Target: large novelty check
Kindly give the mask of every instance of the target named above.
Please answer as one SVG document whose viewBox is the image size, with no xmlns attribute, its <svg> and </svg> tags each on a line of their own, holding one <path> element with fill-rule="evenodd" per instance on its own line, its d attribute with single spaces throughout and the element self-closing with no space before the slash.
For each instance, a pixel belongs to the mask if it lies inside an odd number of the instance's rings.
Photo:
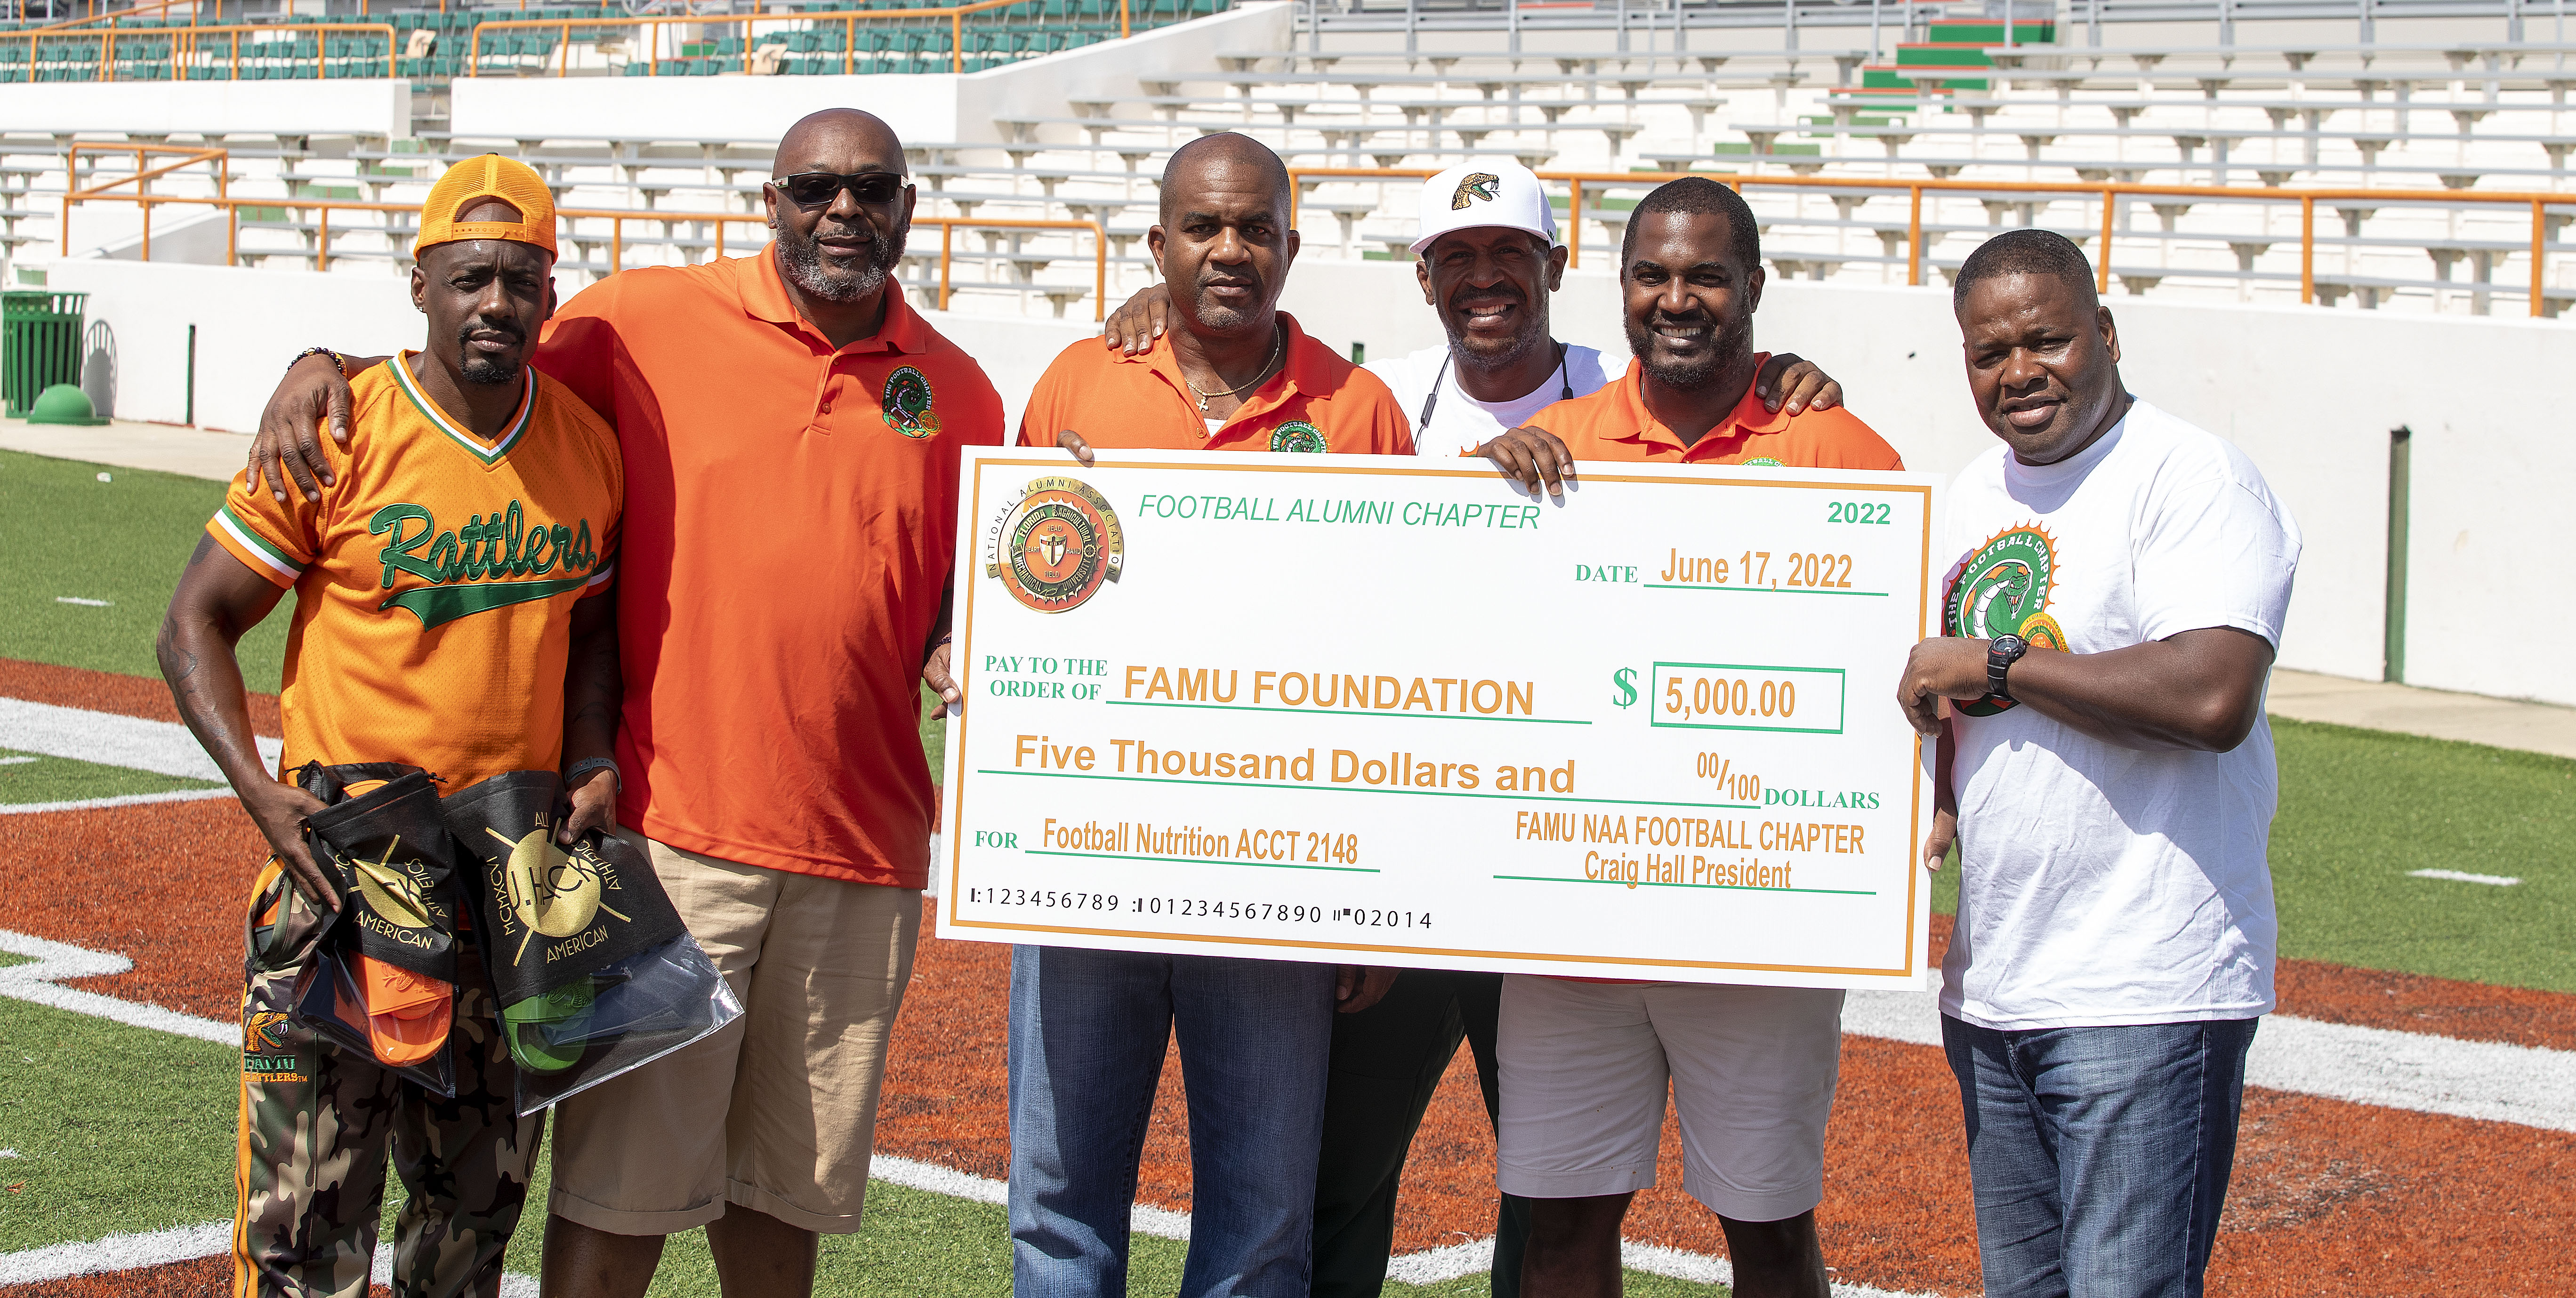
<svg viewBox="0 0 2576 1298">
<path fill-rule="evenodd" d="M 961 499 L 954 659 L 968 703 L 948 734 L 938 933 L 949 938 L 1263 958 L 1691 981 L 1841 987 L 1919 987 L 1925 967 L 1930 888 L 1915 858 L 1934 809 L 1922 753 L 1893 700 L 1907 649 L 1934 628 L 1933 479 L 1919 474 L 1586 464 L 1562 505 L 1528 497 L 1482 462 L 1323 455 L 1104 454 L 1088 469 L 1058 451 L 968 450 Z"/>
</svg>

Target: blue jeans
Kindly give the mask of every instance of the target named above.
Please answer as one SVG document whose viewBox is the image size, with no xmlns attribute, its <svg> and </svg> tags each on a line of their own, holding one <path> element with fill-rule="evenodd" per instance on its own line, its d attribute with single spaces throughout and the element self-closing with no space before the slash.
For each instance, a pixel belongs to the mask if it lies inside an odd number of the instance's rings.
<svg viewBox="0 0 2576 1298">
<path fill-rule="evenodd" d="M 1942 1017 L 1946 1054 L 1961 1089 L 1986 1298 L 2199 1298 L 2231 1170 L 2238 1129 L 2245 1059 L 2258 1019 L 2001 1032 Z"/>
<path fill-rule="evenodd" d="M 1130 1224 L 1142 1149 L 1168 1041 L 1177 1029 L 1193 1149 L 1191 1235 L 1180 1298 L 1305 1298 L 1309 1289 L 1311 1232 L 1333 1013 L 1332 965 L 1022 946 L 1014 949 L 1010 1015 L 1010 1220 L 1014 1242 L 1014 1298 L 1125 1298 Z"/>
</svg>

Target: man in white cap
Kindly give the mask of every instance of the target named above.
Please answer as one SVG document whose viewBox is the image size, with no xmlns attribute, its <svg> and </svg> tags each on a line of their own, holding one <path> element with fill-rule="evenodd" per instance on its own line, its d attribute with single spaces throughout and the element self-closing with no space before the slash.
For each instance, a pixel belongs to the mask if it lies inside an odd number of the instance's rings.
<svg viewBox="0 0 2576 1298">
<path fill-rule="evenodd" d="M 1568 260 L 1547 195 L 1535 173 L 1513 161 L 1487 160 L 1454 166 L 1427 179 L 1420 190 L 1418 234 L 1411 247 L 1425 302 L 1438 312 L 1449 342 L 1363 366 L 1388 385 L 1412 420 L 1417 454 L 1449 457 L 1468 454 L 1557 401 L 1585 396 L 1611 382 L 1596 349 L 1557 341 L 1550 332 L 1549 297 L 1558 289 Z M 1841 388 L 1818 368 L 1791 353 L 1775 354 L 1757 375 L 1756 388 L 1769 410 L 1795 413 L 1840 405 Z M 1169 298 L 1161 284 L 1143 289 L 1113 313 L 1103 327 L 1106 346 L 1132 354 L 1145 350 L 1164 330 Z M 1341 1298 L 1318 1288 L 1316 1298 Z"/>
<path fill-rule="evenodd" d="M 1448 344 L 1368 363 L 1412 420 L 1417 454 L 1451 457 L 1469 454 L 1559 401 L 1589 395 L 1612 381 L 1597 349 L 1556 341 L 1549 326 L 1549 298 L 1560 286 L 1568 258 L 1541 181 L 1531 170 L 1508 161 L 1478 161 L 1439 172 L 1421 186 L 1416 279 L 1448 334 Z M 1396 1197 L 1410 1144 L 1462 1039 L 1471 1046 L 1490 1122 L 1500 1111 L 1496 1041 L 1503 974 L 1409 968 L 1376 1005 L 1334 1019 L 1313 1229 L 1312 1298 L 1375 1298 L 1384 1284 L 1393 1240 Z M 1785 352 L 1771 358 L 1755 379 L 1768 410 L 1796 413 L 1839 405 L 1840 387 L 1813 365 Z M 1106 346 L 1135 355 L 1163 333 L 1169 296 L 1158 284 L 1131 297 L 1103 325 Z M 1505 1193 L 1499 1207 L 1492 1284 L 1493 1298 L 1518 1298 L 1530 1201 Z M 1557 457 L 1539 457 L 1534 469 L 1553 487 Z"/>
</svg>

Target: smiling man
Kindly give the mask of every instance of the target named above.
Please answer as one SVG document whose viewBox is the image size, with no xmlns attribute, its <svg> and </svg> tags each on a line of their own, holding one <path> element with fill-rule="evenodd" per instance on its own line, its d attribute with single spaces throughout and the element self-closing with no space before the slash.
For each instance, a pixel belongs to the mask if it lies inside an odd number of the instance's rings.
<svg viewBox="0 0 2576 1298">
<path fill-rule="evenodd" d="M 1920 734 L 1939 738 L 1936 822 L 1924 853 L 1936 869 L 1955 838 L 1962 866 L 1958 916 L 1944 964 L 1942 1033 L 1963 1104 L 1986 1293 L 2001 1298 L 2125 1295 L 2198 1298 L 2231 1174 L 2246 1059 L 2260 1016 L 2273 1008 L 2277 927 L 2266 855 L 2278 779 L 2262 701 L 2302 548 L 2297 524 L 2241 451 L 2125 391 L 2119 335 L 2082 251 L 2056 233 L 2020 229 L 1988 239 L 1960 267 L 1953 292 L 1971 398 L 2000 443 L 1957 475 L 1947 505 L 1951 573 L 1941 637 L 1920 642 L 1908 660 L 1897 700 Z"/>
<path fill-rule="evenodd" d="M 1193 1222 L 1181 1298 L 1307 1298 L 1315 1181 L 1334 1008 L 1358 1013 L 1382 996 L 1393 973 L 1284 961 L 1026 946 L 1014 950 L 1010 1030 L 1011 1220 L 1015 1294 L 1023 1298 L 1116 1298 L 1128 1291 L 1129 1224 L 1145 1128 L 1168 1044 L 1176 1035 L 1191 1116 Z M 1404 417 L 1382 383 L 1311 339 L 1276 304 L 1300 242 L 1288 223 L 1289 176 L 1276 154 L 1247 136 L 1220 132 L 1176 150 L 1164 171 L 1160 219 L 1147 241 L 1174 296 L 1174 329 L 1133 357 L 1086 340 L 1064 350 L 1037 383 L 1022 423 L 1021 444 L 1061 446 L 1087 465 L 1094 447 L 1180 451 L 1410 455 Z"/>
<path fill-rule="evenodd" d="M 233 1288 L 238 1296 L 352 1294 L 367 1287 L 390 1154 L 408 1193 L 396 1222 L 391 1291 L 403 1298 L 498 1292 L 504 1252 L 521 1215 L 543 1119 L 515 1114 L 514 1068 L 472 935 L 458 932 L 453 987 L 351 953 L 364 980 L 375 1052 L 340 1047 L 293 1016 L 296 994 L 340 900 L 307 848 L 303 820 L 324 804 L 277 775 L 303 764 L 403 763 L 445 778 L 451 790 L 515 770 L 565 770 L 574 812 L 560 830 L 566 841 L 611 821 L 618 670 L 611 581 L 623 486 L 615 434 L 570 391 L 526 367 L 532 340 L 553 309 L 554 210 L 545 182 L 524 164 L 489 154 L 455 164 L 431 187 L 414 252 L 410 300 L 427 318 L 427 345 L 353 374 L 350 440 L 330 452 L 331 486 L 283 501 L 239 477 L 180 578 L 156 647 L 180 714 L 225 773 L 273 854 L 253 880 L 247 936 Z M 235 644 L 292 590 L 296 597 L 280 702 L 285 746 L 279 773 L 264 768 L 253 742 Z M 441 1096 L 395 1070 L 433 1043 L 453 1050 L 455 1092 Z"/>
<path fill-rule="evenodd" d="M 1822 1195 L 1822 1140 L 1838 1075 L 1840 990 L 1586 981 L 1510 974 L 1503 983 L 1500 1023 L 1499 1189 L 1533 1199 L 1524 1290 L 1552 1298 L 1598 1298 L 1620 1292 L 1619 1227 L 1635 1190 L 1654 1185 L 1667 1088 L 1680 1117 L 1686 1190 L 1719 1215 L 1742 1298 L 1824 1298 L 1828 1287 L 1814 1220 Z M 1764 287 L 1755 217 L 1735 191 L 1697 176 L 1658 187 L 1631 212 L 1619 275 L 1632 362 L 1624 377 L 1590 396 L 1552 405 L 1481 450 L 1534 490 L 1579 460 L 1869 470 L 1902 469 L 1897 453 L 1845 409 L 1770 410 L 1756 391 L 1752 320 Z"/>
<path fill-rule="evenodd" d="M 915 201 L 899 139 L 874 115 L 839 108 L 806 116 L 782 138 L 764 195 L 774 241 L 749 257 L 616 273 L 573 297 L 547 332 L 533 362 L 615 425 L 629 474 L 624 597 L 617 608 L 625 687 L 616 772 L 620 831 L 642 842 L 677 910 L 744 1003 L 744 1018 L 708 1039 L 569 1099 L 558 1107 L 544 1279 L 548 1293 L 581 1298 L 644 1293 L 668 1234 L 704 1225 L 726 1290 L 784 1296 L 810 1292 L 819 1235 L 859 1229 L 887 1042 L 913 966 L 934 793 L 917 734 L 920 680 L 955 698 L 945 665 L 960 444 L 1000 442 L 1002 403 L 978 365 L 909 308 L 895 279 Z M 275 491 L 310 490 L 311 422 L 347 407 L 331 367 L 307 360 L 275 399 L 253 462 L 282 449 Z"/>
</svg>

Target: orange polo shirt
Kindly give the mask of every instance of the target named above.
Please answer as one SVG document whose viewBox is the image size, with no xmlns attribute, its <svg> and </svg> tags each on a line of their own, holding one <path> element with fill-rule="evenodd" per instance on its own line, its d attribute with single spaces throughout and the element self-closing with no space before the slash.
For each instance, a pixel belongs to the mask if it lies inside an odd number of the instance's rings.
<svg viewBox="0 0 2576 1298">
<path fill-rule="evenodd" d="M 1168 336 L 1156 339 L 1149 350 L 1131 358 L 1088 338 L 1065 348 L 1040 378 L 1025 409 L 1019 440 L 1023 446 L 1054 446 L 1059 430 L 1076 430 L 1093 448 L 1278 452 L 1413 454 L 1409 424 L 1395 397 L 1382 381 L 1304 334 L 1290 314 L 1277 315 L 1284 333 L 1282 367 L 1215 430 L 1210 430 L 1174 358 Z"/>
<path fill-rule="evenodd" d="M 1622 377 L 1590 394 L 1544 407 L 1526 422 L 1558 436 L 1577 460 L 1826 468 L 1895 471 L 1903 468 L 1900 456 L 1865 423 L 1842 408 L 1806 410 L 1795 416 L 1767 410 L 1752 384 L 1727 417 L 1688 447 L 1650 412 L 1642 397 L 1643 365 L 1634 359 Z M 1768 353 L 1755 356 L 1755 369 L 1768 359 Z"/>
<path fill-rule="evenodd" d="M 698 266 L 626 270 L 579 292 L 550 323 L 534 362 L 616 426 L 627 471 L 618 599 L 625 693 L 620 742 L 621 822 L 669 845 L 737 862 L 871 884 L 924 887 L 935 802 L 917 729 L 919 674 L 951 574 L 961 445 L 1002 442 L 1002 401 L 976 362 L 928 326 L 893 287 L 880 333 L 838 349 L 795 313 L 768 250 Z"/>
<path fill-rule="evenodd" d="M 1642 363 L 1634 359 L 1621 378 L 1583 397 L 1557 402 L 1532 415 L 1527 423 L 1556 435 L 1578 460 L 1901 471 L 1901 457 L 1865 423 L 1842 408 L 1806 410 L 1795 416 L 1767 410 L 1752 383 L 1727 417 L 1688 447 L 1650 412 L 1642 397 Z M 1602 978 L 1564 978 L 1578 983 L 1633 984 L 1652 980 Z M 1754 357 L 1757 374 L 1769 353 Z"/>
</svg>

